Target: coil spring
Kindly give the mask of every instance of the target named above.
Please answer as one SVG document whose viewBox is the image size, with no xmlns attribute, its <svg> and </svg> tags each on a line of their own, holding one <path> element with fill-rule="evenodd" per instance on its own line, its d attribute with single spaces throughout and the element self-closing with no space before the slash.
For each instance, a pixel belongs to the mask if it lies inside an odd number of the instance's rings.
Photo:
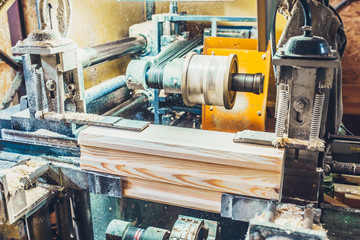
<svg viewBox="0 0 360 240">
<path fill-rule="evenodd" d="M 278 103 L 279 103 L 277 111 L 277 117 L 276 121 L 275 132 L 277 137 L 283 137 L 285 128 L 285 123 L 288 105 L 289 95 L 288 90 L 288 86 L 286 85 L 284 85 L 280 87 L 278 95 L 279 100 Z"/>
<path fill-rule="evenodd" d="M 321 124 L 323 108 L 324 106 L 325 94 L 320 93 L 315 95 L 315 99 L 314 104 L 312 116 L 310 129 L 310 133 L 309 140 L 316 140 L 319 136 Z"/>
</svg>

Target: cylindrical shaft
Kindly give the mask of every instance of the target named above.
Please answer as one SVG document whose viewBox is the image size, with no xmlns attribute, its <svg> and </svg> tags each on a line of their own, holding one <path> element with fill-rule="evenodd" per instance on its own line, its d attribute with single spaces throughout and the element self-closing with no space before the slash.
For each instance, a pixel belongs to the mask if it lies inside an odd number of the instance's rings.
<svg viewBox="0 0 360 240">
<path fill-rule="evenodd" d="M 264 75 L 260 73 L 252 74 L 238 73 L 234 73 L 236 74 L 232 74 L 232 79 L 231 90 L 234 91 L 247 92 L 251 92 L 257 94 L 259 94 L 263 92 Z"/>
<path fill-rule="evenodd" d="M 85 91 L 85 100 L 86 104 L 88 104 L 93 101 L 103 96 L 120 88 L 125 86 L 126 84 L 126 77 L 124 76 L 119 76 L 112 79 L 108 80 L 93 87 Z"/>
<path fill-rule="evenodd" d="M 135 37 L 131 37 L 99 45 L 94 46 L 88 48 L 80 49 L 80 61 L 84 68 L 93 65 L 125 56 L 141 52 L 146 48 L 147 44 L 146 39 L 142 36 Z"/>
<path fill-rule="evenodd" d="M 148 104 L 147 104 L 149 100 L 147 96 L 145 94 L 141 94 L 136 96 L 126 101 L 113 109 L 109 111 L 104 114 L 105 115 L 110 116 L 108 115 L 115 116 L 123 116 L 132 112 L 138 111 L 148 106 Z"/>
</svg>

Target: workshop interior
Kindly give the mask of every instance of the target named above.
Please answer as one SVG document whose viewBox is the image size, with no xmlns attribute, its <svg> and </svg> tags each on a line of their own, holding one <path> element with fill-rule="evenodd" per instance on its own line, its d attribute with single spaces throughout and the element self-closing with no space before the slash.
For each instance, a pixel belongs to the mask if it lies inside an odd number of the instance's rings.
<svg viewBox="0 0 360 240">
<path fill-rule="evenodd" d="M 184 0 L 173 1 L 158 0 L 0 0 L 0 240 L 189 240 L 338 239 L 360 239 L 360 37 L 360 2 L 355 0 Z"/>
</svg>

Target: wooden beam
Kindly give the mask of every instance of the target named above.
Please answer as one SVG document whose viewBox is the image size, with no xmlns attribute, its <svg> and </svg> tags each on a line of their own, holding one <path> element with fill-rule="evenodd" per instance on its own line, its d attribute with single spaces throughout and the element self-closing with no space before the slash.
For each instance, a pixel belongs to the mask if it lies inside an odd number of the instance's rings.
<svg viewBox="0 0 360 240">
<path fill-rule="evenodd" d="M 164 203 L 216 212 L 220 212 L 221 193 L 230 193 L 267 199 L 278 198 L 281 179 L 281 173 L 279 169 L 282 163 L 283 151 L 272 147 L 261 146 L 238 143 L 233 143 L 233 134 L 209 131 L 150 125 L 146 130 L 138 132 L 98 127 L 91 127 L 81 132 L 78 139 L 81 149 L 80 165 L 82 169 L 118 175 L 126 179 L 124 189 L 124 195 Z"/>
<path fill-rule="evenodd" d="M 191 129 L 156 125 L 151 125 L 141 132 L 139 132 L 98 127 L 90 127 L 80 133 L 78 140 L 79 144 L 89 146 L 130 152 L 141 153 L 159 156 L 195 161 L 254 169 L 278 172 L 281 172 L 282 162 L 284 151 L 273 147 L 238 143 L 233 142 L 234 134 L 229 133 Z"/>
<path fill-rule="evenodd" d="M 158 182 L 148 181 L 139 179 L 131 178 L 123 178 L 123 196 L 134 198 L 151 201 L 168 204 L 181 207 L 190 208 L 217 213 L 221 213 L 221 197 L 222 193 L 194 188 L 181 186 L 170 184 Z"/>
<path fill-rule="evenodd" d="M 341 202 L 337 200 L 326 194 L 324 194 L 324 201 L 332 205 L 345 207 L 349 207 L 348 206 Z"/>
<path fill-rule="evenodd" d="M 111 174 L 136 178 L 152 181 L 162 182 L 185 186 L 194 187 L 208 190 L 238 194 L 269 199 L 278 197 L 278 193 L 280 181 L 280 173 L 260 170 L 243 168 L 185 160 L 121 151 L 110 149 L 98 148 L 81 145 L 81 156 L 80 160 L 81 168 L 87 170 L 111 173 Z"/>
</svg>

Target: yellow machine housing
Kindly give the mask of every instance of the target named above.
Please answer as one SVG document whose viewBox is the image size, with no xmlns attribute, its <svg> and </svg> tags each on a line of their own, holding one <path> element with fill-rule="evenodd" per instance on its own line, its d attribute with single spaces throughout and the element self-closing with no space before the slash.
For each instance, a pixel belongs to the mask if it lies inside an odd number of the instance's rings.
<svg viewBox="0 0 360 240">
<path fill-rule="evenodd" d="M 266 111 L 266 107 L 274 107 L 275 103 L 275 86 L 271 61 L 271 57 L 269 48 L 266 52 L 257 52 L 257 39 L 251 39 L 230 38 L 214 37 L 206 37 L 204 44 L 204 55 L 210 55 L 212 54 L 226 56 L 233 53 L 237 55 L 238 59 L 238 68 L 240 73 L 251 73 L 249 74 L 261 73 L 265 75 L 263 93 L 259 95 L 251 93 L 237 92 L 234 108 L 228 111 L 224 107 L 208 106 L 203 104 L 202 119 L 202 129 L 209 130 L 229 132 L 235 132 L 247 129 L 261 131 L 265 131 Z"/>
</svg>

